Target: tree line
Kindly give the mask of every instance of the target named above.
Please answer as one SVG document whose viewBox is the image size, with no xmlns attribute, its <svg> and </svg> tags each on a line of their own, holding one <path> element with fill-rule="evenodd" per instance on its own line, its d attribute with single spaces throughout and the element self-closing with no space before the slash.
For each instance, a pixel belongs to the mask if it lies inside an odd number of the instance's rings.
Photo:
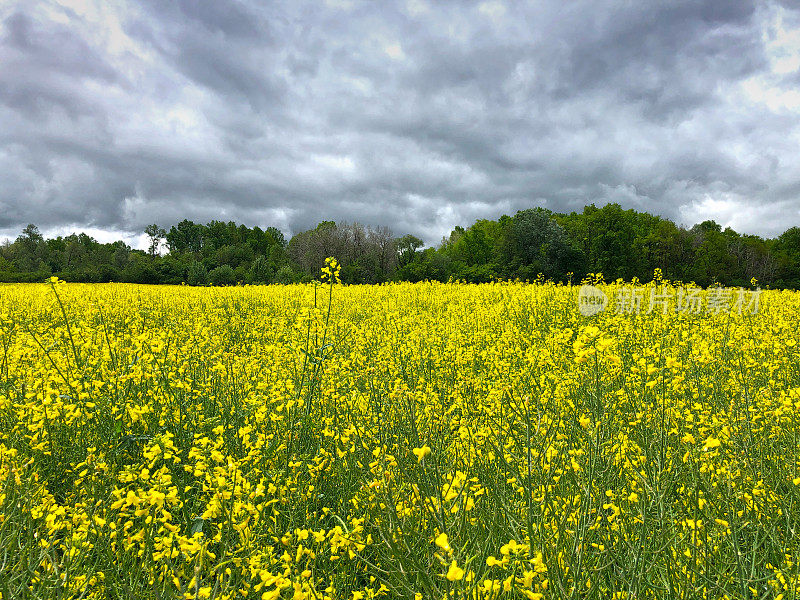
<svg viewBox="0 0 800 600">
<path fill-rule="evenodd" d="M 220 221 L 199 224 L 186 219 L 166 230 L 155 223 L 145 229 L 150 244 L 147 250 L 134 249 L 122 241 L 102 243 L 84 233 L 45 239 L 34 224 L 27 225 L 16 239 L 0 245 L 0 282 L 39 282 L 55 274 L 66 281 L 85 282 L 117 281 L 150 284 L 227 285 L 305 282 L 316 278 L 327 256 L 336 256 L 342 266 L 341 275 L 344 283 L 378 283 L 390 281 L 458 280 L 476 283 L 510 279 L 533 280 L 538 278 L 577 282 L 589 273 L 602 273 L 606 280 L 648 280 L 659 267 L 666 278 L 703 285 L 748 286 L 754 277 L 763 286 L 800 289 L 800 227 L 791 227 L 775 239 L 743 234 L 709 220 L 686 229 L 668 219 L 610 204 L 600 208 L 589 204 L 581 212 L 557 213 L 541 208 L 530 208 L 496 220 L 482 219 L 466 228 L 458 226 L 436 246 L 426 247 L 423 241 L 412 234 L 395 237 L 388 227 L 371 227 L 356 223 L 326 221 L 287 240 L 280 230 Z"/>
</svg>

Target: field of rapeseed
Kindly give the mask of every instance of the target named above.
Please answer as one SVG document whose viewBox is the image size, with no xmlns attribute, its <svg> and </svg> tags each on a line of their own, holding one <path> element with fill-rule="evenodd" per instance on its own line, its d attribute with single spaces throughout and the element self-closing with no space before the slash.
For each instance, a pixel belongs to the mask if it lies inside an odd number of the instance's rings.
<svg viewBox="0 0 800 600">
<path fill-rule="evenodd" d="M 400 284 L 373 286 L 334 286 L 330 269 L 321 285 L 220 288 L 152 287 L 130 285 L 36 284 L 0 287 L 0 593 L 3 598 L 191 598 L 320 599 L 399 598 L 796 598 L 798 588 L 800 370 L 800 293 L 763 291 L 758 313 L 650 311 L 580 315 L 576 287 L 547 284 Z M 618 285 L 598 286 L 613 297 Z"/>
</svg>

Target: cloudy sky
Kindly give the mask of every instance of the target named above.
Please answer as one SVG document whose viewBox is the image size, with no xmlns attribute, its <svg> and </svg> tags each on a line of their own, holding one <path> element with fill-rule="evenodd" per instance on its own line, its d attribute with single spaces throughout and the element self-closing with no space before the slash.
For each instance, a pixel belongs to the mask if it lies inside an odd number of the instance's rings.
<svg viewBox="0 0 800 600">
<path fill-rule="evenodd" d="M 48 235 L 84 230 L 104 241 L 123 237 L 138 245 L 140 231 L 152 221 L 167 227 L 184 218 L 202 222 L 217 218 L 297 232 L 325 219 L 389 225 L 396 234 L 414 233 L 433 244 L 455 226 L 537 205 L 564 212 L 610 202 L 659 214 L 689 226 L 710 217 L 739 231 L 773 236 L 800 222 L 800 3 L 795 0 L 487 0 L 320 0 L 316 1 L 196 0 L 0 0 L 0 238 L 13 237 L 30 221 Z"/>
</svg>

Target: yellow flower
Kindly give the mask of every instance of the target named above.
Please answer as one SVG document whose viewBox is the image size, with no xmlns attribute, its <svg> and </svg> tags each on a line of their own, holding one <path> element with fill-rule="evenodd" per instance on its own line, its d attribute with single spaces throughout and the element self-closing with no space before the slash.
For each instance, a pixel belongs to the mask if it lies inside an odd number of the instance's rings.
<svg viewBox="0 0 800 600">
<path fill-rule="evenodd" d="M 451 549 L 449 544 L 448 537 L 446 533 L 442 533 L 437 536 L 435 540 L 435 544 L 440 548 L 446 551 L 448 551 Z"/>
<path fill-rule="evenodd" d="M 431 454 L 431 448 L 425 444 L 422 448 L 413 448 L 413 452 L 417 457 L 420 463 L 423 459 Z"/>
<path fill-rule="evenodd" d="M 461 580 L 465 574 L 464 570 L 457 566 L 456 560 L 453 560 L 450 565 L 446 577 L 450 582 L 454 581 Z"/>
<path fill-rule="evenodd" d="M 335 282 L 341 283 L 340 276 L 340 271 L 341 267 L 336 259 L 332 257 L 325 258 L 325 266 L 321 268 L 322 276 L 322 281 L 328 281 L 332 284 Z"/>
<path fill-rule="evenodd" d="M 721 445 L 721 441 L 717 438 L 712 437 L 714 436 L 709 436 L 705 441 L 704 450 L 708 450 L 712 449 L 717 448 Z"/>
</svg>

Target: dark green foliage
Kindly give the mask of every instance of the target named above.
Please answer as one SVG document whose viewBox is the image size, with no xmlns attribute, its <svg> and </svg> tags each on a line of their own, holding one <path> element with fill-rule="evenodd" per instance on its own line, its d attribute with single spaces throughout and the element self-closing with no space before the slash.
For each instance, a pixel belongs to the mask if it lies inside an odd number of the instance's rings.
<svg viewBox="0 0 800 600">
<path fill-rule="evenodd" d="M 401 268 L 415 261 L 417 250 L 424 246 L 424 241 L 417 237 L 409 234 L 407 234 L 397 240 L 398 263 Z"/>
<path fill-rule="evenodd" d="M 800 288 L 800 227 L 795 226 L 787 230 L 775 241 L 774 247 L 777 275 L 780 285 L 795 288 Z"/>
<path fill-rule="evenodd" d="M 199 286 L 206 285 L 208 282 L 208 271 L 202 263 L 198 261 L 193 261 L 189 266 L 186 282 L 188 285 Z"/>
<path fill-rule="evenodd" d="M 208 275 L 209 282 L 214 285 L 233 285 L 237 282 L 235 270 L 229 265 L 225 264 L 210 271 Z"/>
<path fill-rule="evenodd" d="M 254 259 L 248 271 L 248 282 L 255 284 L 263 284 L 270 283 L 273 277 L 274 273 L 273 267 L 267 259 L 262 254 Z"/>
<path fill-rule="evenodd" d="M 202 249 L 204 240 L 205 227 L 188 220 L 183 220 L 176 226 L 171 227 L 168 233 L 166 233 L 166 242 L 169 249 L 170 253 L 199 253 Z"/>
<path fill-rule="evenodd" d="M 187 265 L 178 257 L 174 257 L 170 255 L 163 258 L 155 264 L 155 268 L 159 283 L 178 285 L 185 281 L 187 272 Z"/>
<path fill-rule="evenodd" d="M 232 222 L 212 221 L 204 225 L 184 220 L 166 230 L 154 223 L 145 229 L 150 241 L 148 251 L 134 250 L 120 240 L 106 245 L 83 233 L 45 240 L 35 225 L 27 225 L 15 241 L 0 246 L 0 282 L 42 281 L 54 273 L 67 281 L 86 282 L 124 281 L 128 282 L 203 285 L 259 284 L 308 282 L 318 277 L 326 257 L 333 256 L 340 262 L 342 282 L 353 284 L 392 281 L 457 280 L 477 283 L 505 279 L 534 280 L 538 278 L 578 282 L 588 273 L 602 273 L 607 281 L 619 278 L 648 280 L 659 267 L 666 278 L 705 285 L 748 286 L 754 277 L 761 286 L 800 288 L 800 227 L 791 227 L 775 240 L 740 234 L 709 220 L 686 229 L 660 217 L 610 204 L 599 208 L 591 204 L 579 212 L 560 214 L 541 208 L 527 209 L 495 220 L 481 219 L 467 228 L 458 225 L 437 247 L 426 247 L 423 240 L 411 234 L 394 238 L 387 227 L 374 228 L 355 223 L 320 222 L 314 229 L 297 233 L 287 242 L 282 232 L 274 227 L 249 227 Z M 164 240 L 168 253 L 160 253 Z"/>
<path fill-rule="evenodd" d="M 273 281 L 274 283 L 283 284 L 290 284 L 295 283 L 297 279 L 296 275 L 292 269 L 289 265 L 283 265 L 277 272 Z"/>
<path fill-rule="evenodd" d="M 128 265 L 122 273 L 122 280 L 129 283 L 150 284 L 159 283 L 159 275 L 156 269 L 156 263 L 148 256 L 140 252 L 136 252 L 131 255 Z"/>
<path fill-rule="evenodd" d="M 501 253 L 508 276 L 516 277 L 523 280 L 533 280 L 541 273 L 544 277 L 558 279 L 565 273 L 572 271 L 579 266 L 579 252 L 570 246 L 565 230 L 552 219 L 551 212 L 540 208 L 520 211 L 512 218 L 507 228 Z"/>
</svg>

